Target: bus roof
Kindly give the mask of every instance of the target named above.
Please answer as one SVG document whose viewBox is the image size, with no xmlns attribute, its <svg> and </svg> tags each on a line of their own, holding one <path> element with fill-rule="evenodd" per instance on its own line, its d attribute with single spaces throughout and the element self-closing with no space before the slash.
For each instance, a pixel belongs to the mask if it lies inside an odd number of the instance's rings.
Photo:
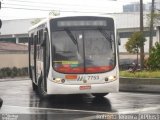
<svg viewBox="0 0 160 120">
<path fill-rule="evenodd" d="M 50 16 L 44 19 L 38 23 L 29 28 L 29 32 L 30 31 L 37 28 L 39 26 L 48 22 L 52 19 L 60 18 L 71 17 L 83 17 L 81 16 L 88 17 L 104 17 L 113 18 L 114 20 L 114 17 L 113 16 L 105 15 L 61 15 L 57 16 L 51 16 L 53 17 Z"/>
</svg>

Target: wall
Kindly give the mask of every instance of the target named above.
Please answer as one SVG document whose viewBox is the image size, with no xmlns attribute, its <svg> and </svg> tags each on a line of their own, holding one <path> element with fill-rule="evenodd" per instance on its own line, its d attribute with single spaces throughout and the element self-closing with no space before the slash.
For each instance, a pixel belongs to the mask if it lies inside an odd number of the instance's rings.
<svg viewBox="0 0 160 120">
<path fill-rule="evenodd" d="M 15 67 L 19 68 L 28 67 L 28 52 L 13 52 L 15 53 L 11 52 L 2 52 L 4 53 L 0 53 L 0 68 L 7 67 L 11 67 L 9 68 Z"/>
<path fill-rule="evenodd" d="M 120 78 L 120 86 L 119 90 L 121 91 L 132 92 L 160 92 L 160 78 Z"/>
</svg>

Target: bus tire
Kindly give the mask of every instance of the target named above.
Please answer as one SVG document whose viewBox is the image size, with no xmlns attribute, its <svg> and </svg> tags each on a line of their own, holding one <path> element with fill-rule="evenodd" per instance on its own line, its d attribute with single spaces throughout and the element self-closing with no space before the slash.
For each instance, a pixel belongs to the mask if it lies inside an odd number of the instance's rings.
<svg viewBox="0 0 160 120">
<path fill-rule="evenodd" d="M 110 93 L 93 93 L 92 95 L 96 97 L 103 97 L 108 94 Z"/>
<path fill-rule="evenodd" d="M 45 98 L 47 95 L 44 89 L 43 84 L 43 80 L 42 73 L 40 77 L 39 76 L 38 85 L 38 93 L 40 97 L 41 98 Z"/>
</svg>

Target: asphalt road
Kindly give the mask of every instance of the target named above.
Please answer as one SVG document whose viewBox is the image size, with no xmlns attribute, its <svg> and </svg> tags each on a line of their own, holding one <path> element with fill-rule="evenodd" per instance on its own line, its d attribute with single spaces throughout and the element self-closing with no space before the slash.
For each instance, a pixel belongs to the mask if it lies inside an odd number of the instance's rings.
<svg viewBox="0 0 160 120">
<path fill-rule="evenodd" d="M 51 96 L 45 99 L 40 100 L 37 94 L 32 90 L 31 85 L 31 80 L 15 80 L 13 81 L 0 81 L 0 96 L 3 100 L 3 104 L 0 110 L 0 120 L 5 120 L 5 118 L 8 118 L 16 120 L 55 120 L 53 119 L 60 120 L 79 120 L 102 119 L 126 119 L 131 120 L 131 118 L 140 119 L 139 117 L 149 119 L 149 118 L 156 120 L 160 119 L 160 94 L 156 93 L 135 93 L 127 92 L 111 93 L 103 98 L 96 98 L 90 95 L 71 95 Z"/>
</svg>

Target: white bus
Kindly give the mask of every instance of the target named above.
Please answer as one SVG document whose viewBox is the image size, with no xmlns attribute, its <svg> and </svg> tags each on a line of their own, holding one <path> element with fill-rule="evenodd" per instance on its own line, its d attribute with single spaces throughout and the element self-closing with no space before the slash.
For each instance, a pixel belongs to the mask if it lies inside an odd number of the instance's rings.
<svg viewBox="0 0 160 120">
<path fill-rule="evenodd" d="M 55 16 L 57 17 L 47 19 L 42 21 L 34 26 L 29 30 L 29 70 L 30 76 L 32 83 L 33 90 L 38 91 L 41 97 L 48 95 L 63 94 L 81 94 L 90 93 L 96 96 L 103 96 L 111 92 L 118 92 L 119 88 L 119 78 L 118 55 L 118 41 L 116 37 L 116 32 L 114 20 L 112 17 L 94 16 L 69 16 L 61 17 Z"/>
</svg>

